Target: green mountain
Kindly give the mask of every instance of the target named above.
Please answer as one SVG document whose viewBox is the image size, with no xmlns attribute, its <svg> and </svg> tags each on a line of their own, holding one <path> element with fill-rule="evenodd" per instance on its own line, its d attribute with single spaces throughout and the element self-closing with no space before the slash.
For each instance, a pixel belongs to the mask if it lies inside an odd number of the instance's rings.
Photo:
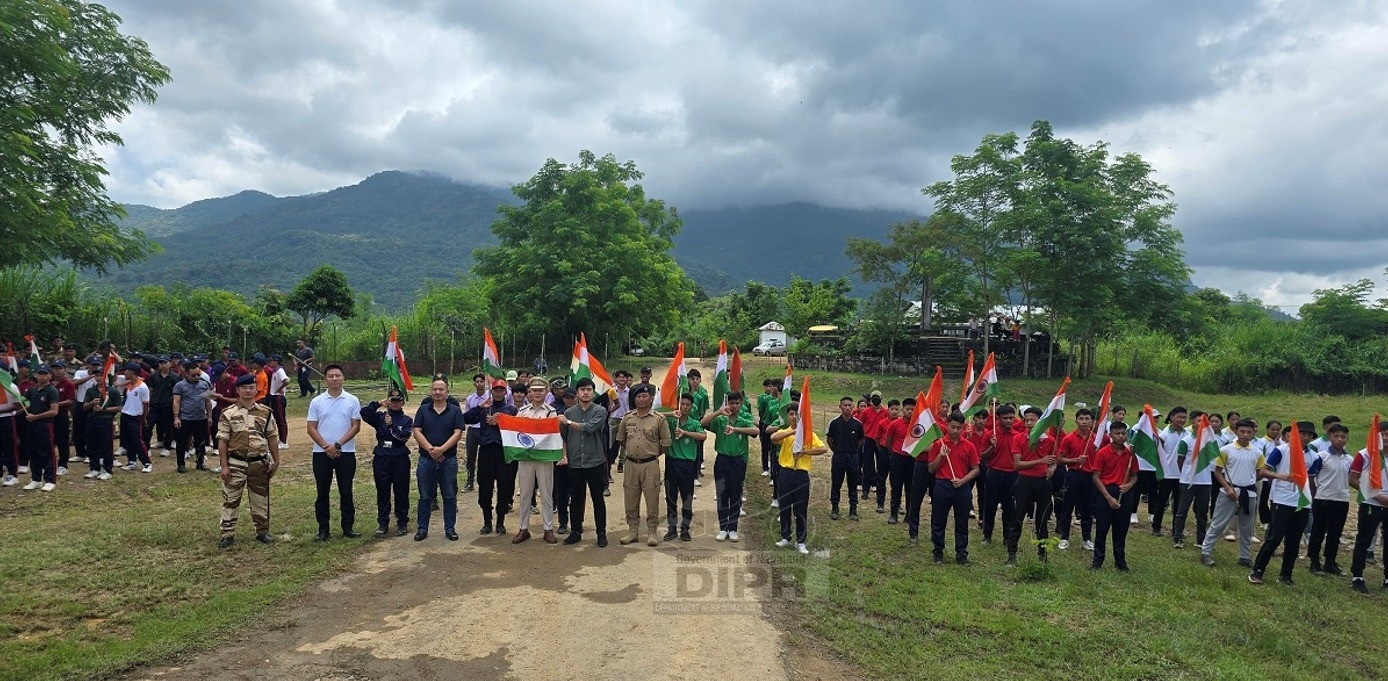
<svg viewBox="0 0 1388 681">
<path fill-rule="evenodd" d="M 146 284 L 210 286 L 253 295 L 262 284 L 287 291 L 318 265 L 326 262 L 342 270 L 355 290 L 368 293 L 387 310 L 408 306 L 427 280 L 451 281 L 471 267 L 473 249 L 496 242 L 489 228 L 499 204 L 516 200 L 508 190 L 460 183 L 436 174 L 389 171 L 370 176 L 358 184 L 316 194 L 280 198 L 254 191 L 199 201 L 171 210 L 128 204 L 126 225 L 142 229 L 163 246 L 164 252 L 110 273 L 98 282 L 126 292 Z M 815 279 L 848 275 L 851 268 L 842 255 L 846 235 L 882 237 L 890 223 L 911 217 L 906 213 L 836 209 L 804 204 L 680 212 L 686 226 L 676 240 L 675 257 L 697 283 L 712 295 L 739 287 L 749 279 L 783 285 L 793 273 Z"/>
</svg>

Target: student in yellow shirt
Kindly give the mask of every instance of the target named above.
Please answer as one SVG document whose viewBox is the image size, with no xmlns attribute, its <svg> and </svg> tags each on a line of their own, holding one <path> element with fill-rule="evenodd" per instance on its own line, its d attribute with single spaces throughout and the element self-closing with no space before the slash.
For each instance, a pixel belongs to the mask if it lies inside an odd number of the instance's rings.
<svg viewBox="0 0 1388 681">
<path fill-rule="evenodd" d="M 807 522 L 810 480 L 811 457 L 825 454 L 828 450 L 822 440 L 812 431 L 806 431 L 804 445 L 800 451 L 795 451 L 795 433 L 798 422 L 799 402 L 792 402 L 784 407 L 785 427 L 770 435 L 772 442 L 779 444 L 778 462 L 780 467 L 775 487 L 779 502 L 781 539 L 776 545 L 783 548 L 791 546 L 791 522 L 793 516 L 796 530 L 795 548 L 802 554 L 807 554 Z"/>
</svg>

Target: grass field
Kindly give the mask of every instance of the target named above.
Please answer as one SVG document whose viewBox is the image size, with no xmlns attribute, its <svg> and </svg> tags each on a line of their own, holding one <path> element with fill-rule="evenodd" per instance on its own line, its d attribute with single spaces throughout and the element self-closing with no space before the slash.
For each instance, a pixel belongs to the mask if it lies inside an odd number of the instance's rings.
<svg viewBox="0 0 1388 681">
<path fill-rule="evenodd" d="M 1077 527 L 1069 551 L 1052 551 L 1050 562 L 1042 565 L 1026 547 L 1033 530 L 1024 526 L 1019 567 L 1007 569 L 1001 541 L 984 547 L 976 524 L 971 531 L 971 567 L 931 563 L 927 519 L 920 547 L 908 547 L 905 524 L 891 526 L 866 503 L 859 523 L 828 520 L 829 460 L 817 460 L 811 499 L 811 549 L 828 551 L 828 559 L 804 559 L 790 551 L 769 547 L 777 533 L 774 516 L 762 515 L 753 539 L 787 565 L 806 564 L 807 598 L 790 606 L 788 628 L 808 633 L 801 645 L 825 647 L 875 678 L 1077 678 L 1375 678 L 1384 675 L 1376 652 L 1355 642 L 1388 627 L 1388 591 L 1377 590 L 1377 565 L 1365 572 L 1374 590 L 1366 597 L 1350 592 L 1348 578 L 1314 577 L 1299 561 L 1294 589 L 1274 583 L 1275 559 L 1266 585 L 1254 586 L 1246 582 L 1247 569 L 1236 566 L 1237 545 L 1221 541 L 1214 554 L 1219 564 L 1213 570 L 1200 565 L 1196 547 L 1173 550 L 1169 538 L 1156 538 L 1136 527 L 1129 539 L 1129 575 L 1111 569 L 1089 571 L 1090 554 L 1079 547 Z M 1173 405 L 1240 411 L 1263 420 L 1270 416 L 1318 420 L 1324 413 L 1337 413 L 1350 424 L 1358 447 L 1378 399 L 1286 395 L 1220 396 L 1185 393 L 1146 382 L 1118 380 L 1114 399 L 1132 408 L 1148 401 L 1164 411 Z M 857 395 L 876 387 L 891 397 L 901 397 L 926 387 L 918 380 L 817 373 L 811 382 L 816 405 L 826 412 L 840 394 Z M 1059 381 L 1008 381 L 1001 380 L 1007 400 L 1045 404 Z M 1068 398 L 1096 403 L 1104 380 L 1072 383 Z M 752 484 L 748 502 L 761 509 L 770 499 L 766 485 Z M 782 376 L 782 369 L 758 367 L 754 378 Z M 1342 564 L 1348 570 L 1350 546 L 1342 546 Z M 952 528 L 946 542 L 946 556 L 953 556 Z"/>
<path fill-rule="evenodd" d="M 141 665 L 191 654 L 252 630 L 281 626 L 274 617 L 275 607 L 288 603 L 313 583 L 340 570 L 366 543 L 362 540 L 311 541 L 316 529 L 312 507 L 314 491 L 302 427 L 289 438 L 294 451 L 271 484 L 271 529 L 278 543 L 267 547 L 252 541 L 254 532 L 244 500 L 236 544 L 226 552 L 217 548 L 221 495 L 216 475 L 206 473 L 175 474 L 174 458 L 155 458 L 155 474 L 121 473 L 101 484 L 80 479 L 87 466 L 79 463 L 51 494 L 0 489 L 0 630 L 0 679 L 105 678 Z M 307 400 L 289 400 L 290 418 L 306 414 Z M 357 480 L 359 510 L 369 483 Z M 374 525 L 368 516 L 363 521 L 368 534 Z"/>
</svg>

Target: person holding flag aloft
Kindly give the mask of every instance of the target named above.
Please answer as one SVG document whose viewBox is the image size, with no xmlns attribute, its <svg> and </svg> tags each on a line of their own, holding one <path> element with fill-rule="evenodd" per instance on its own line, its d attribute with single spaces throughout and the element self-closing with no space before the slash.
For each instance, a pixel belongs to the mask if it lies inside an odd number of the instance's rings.
<svg viewBox="0 0 1388 681">
<path fill-rule="evenodd" d="M 803 555 L 807 555 L 808 517 L 811 459 L 828 451 L 823 442 L 814 431 L 810 416 L 810 400 L 809 379 L 808 375 L 804 380 L 799 401 L 790 403 L 783 408 L 784 427 L 771 435 L 772 441 L 780 446 L 779 459 L 779 478 L 775 489 L 780 499 L 780 539 L 775 545 L 783 548 L 791 546 L 791 526 L 793 517 L 795 529 L 795 548 Z"/>
<path fill-rule="evenodd" d="M 966 420 L 962 413 L 955 411 L 950 414 L 948 421 L 948 435 L 931 443 L 927 456 L 927 470 L 933 474 L 931 527 L 932 555 L 935 563 L 943 562 L 945 531 L 952 510 L 954 518 L 955 560 L 960 565 L 968 565 L 968 515 L 972 498 L 972 484 L 979 474 L 979 458 L 977 450 L 969 440 L 961 437 Z"/>
<path fill-rule="evenodd" d="M 1181 473 L 1180 482 L 1181 488 L 1173 513 L 1172 540 L 1174 549 L 1184 549 L 1186 521 L 1193 507 L 1195 514 L 1195 536 L 1203 541 L 1207 527 L 1213 479 L 1210 463 L 1217 456 L 1218 440 L 1203 411 L 1196 410 L 1189 413 L 1188 421 L 1194 424 L 1185 434 L 1177 445 L 1178 463 Z M 1173 408 L 1167 416 L 1170 421 L 1176 419 L 1177 415 L 1186 416 L 1187 409 L 1181 405 Z M 1205 450 L 1203 457 L 1200 450 Z"/>
<path fill-rule="evenodd" d="M 1379 545 L 1385 548 L 1382 563 L 1384 570 L 1383 588 L 1388 589 L 1388 467 L 1384 463 L 1382 451 L 1388 440 L 1388 424 L 1376 414 L 1372 423 L 1366 448 L 1359 451 L 1350 467 L 1349 484 L 1359 492 L 1359 507 L 1357 519 L 1357 531 L 1351 563 L 1352 588 L 1360 593 L 1367 592 L 1363 573 L 1371 545 L 1376 537 L 1381 539 Z"/>
<path fill-rule="evenodd" d="M 1312 503 L 1313 492 L 1311 481 L 1319 472 L 1322 462 L 1303 442 L 1299 428 L 1291 428 L 1288 443 L 1272 447 L 1267 455 L 1264 468 L 1258 472 L 1260 477 L 1272 480 L 1271 491 L 1272 515 L 1265 541 L 1257 556 L 1248 579 L 1252 584 L 1262 584 L 1264 572 L 1279 544 L 1283 544 L 1281 566 L 1278 582 L 1293 587 L 1292 571 L 1299 553 L 1301 537 L 1305 530 Z"/>
</svg>

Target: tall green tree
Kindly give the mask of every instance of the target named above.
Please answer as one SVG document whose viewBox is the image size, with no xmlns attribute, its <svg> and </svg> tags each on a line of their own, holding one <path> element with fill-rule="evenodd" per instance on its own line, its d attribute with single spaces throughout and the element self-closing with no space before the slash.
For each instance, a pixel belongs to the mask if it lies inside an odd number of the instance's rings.
<svg viewBox="0 0 1388 681">
<path fill-rule="evenodd" d="M 532 334 L 558 331 L 575 338 L 581 330 L 595 337 L 632 338 L 672 325 L 693 305 L 693 284 L 669 253 L 682 224 L 675 209 L 647 196 L 639 181 L 643 176 L 632 161 L 620 163 L 611 154 L 599 158 L 585 149 L 575 164 L 566 165 L 549 158 L 535 176 L 512 189 L 523 204 L 500 206 L 501 217 L 490 227 L 501 243 L 476 251 L 475 273 L 492 281 L 492 309 L 513 332 Z"/>
<path fill-rule="evenodd" d="M 1388 311 L 1368 305 L 1375 287 L 1372 280 L 1366 278 L 1337 288 L 1314 290 L 1314 300 L 1301 306 L 1298 312 L 1305 323 L 1322 331 L 1340 336 L 1350 341 L 1362 341 L 1388 333 Z"/>
<path fill-rule="evenodd" d="M 919 294 L 921 306 L 919 323 L 921 331 L 928 331 L 933 325 L 933 313 L 938 295 L 957 294 L 964 291 L 966 264 L 960 253 L 959 233 L 966 227 L 963 217 L 955 213 L 941 212 L 925 220 L 909 220 L 892 225 L 886 243 L 850 236 L 844 253 L 854 264 L 855 271 L 866 281 L 873 281 Z"/>
<path fill-rule="evenodd" d="M 125 211 L 108 196 L 102 179 L 107 173 L 96 147 L 122 144 L 120 136 L 106 126 L 129 113 L 133 102 L 154 102 L 157 88 L 170 79 L 167 69 L 155 60 L 144 41 L 119 33 L 120 18 L 100 5 L 75 0 L 8 0 L 0 3 L 0 244 L 0 267 L 66 262 L 103 272 L 112 264 L 119 265 L 138 260 L 159 248 L 140 232 L 122 230 L 117 223 Z"/>
<path fill-rule="evenodd" d="M 814 282 L 792 274 L 791 280 L 783 292 L 784 318 L 783 325 L 791 336 L 804 337 L 812 325 L 845 325 L 851 320 L 856 307 L 857 301 L 849 295 L 853 287 L 847 277 Z"/>
<path fill-rule="evenodd" d="M 314 336 L 325 319 L 334 316 L 349 320 L 355 313 L 355 301 L 353 292 L 344 274 L 330 265 L 325 264 L 320 266 L 300 281 L 285 302 L 286 307 L 300 317 L 302 324 L 301 338 L 310 338 Z"/>
</svg>

